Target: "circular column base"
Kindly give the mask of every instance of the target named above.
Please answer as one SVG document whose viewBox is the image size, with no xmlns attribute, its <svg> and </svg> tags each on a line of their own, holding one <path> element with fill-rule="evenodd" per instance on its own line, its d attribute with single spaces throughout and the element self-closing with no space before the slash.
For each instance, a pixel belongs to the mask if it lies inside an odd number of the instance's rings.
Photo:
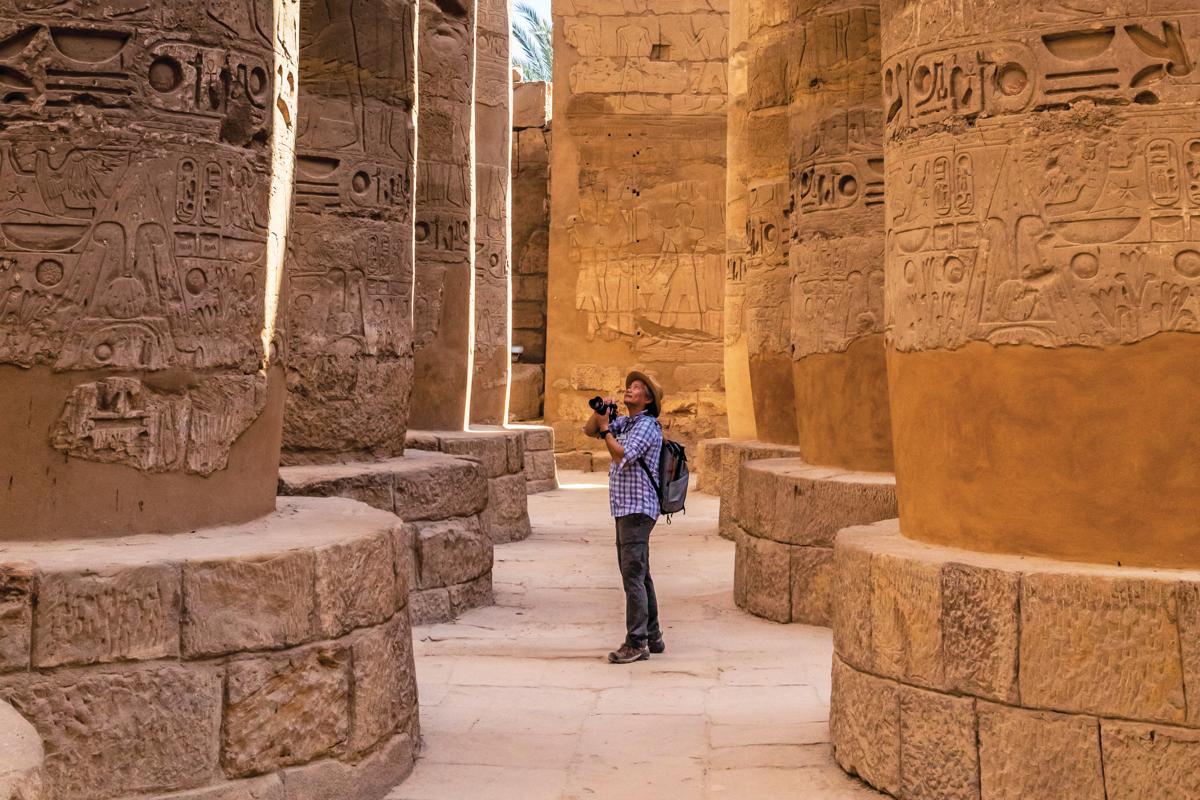
<svg viewBox="0 0 1200 800">
<path fill-rule="evenodd" d="M 34 726 L 45 743 L 45 794 L 58 800 L 165 797 L 208 800 L 239 797 L 378 799 L 410 770 L 417 739 L 417 701 L 408 606 L 410 574 L 407 533 L 395 515 L 340 498 L 280 498 L 278 512 L 254 522 L 184 534 L 0 545 L 0 695 Z"/>
<path fill-rule="evenodd" d="M 830 626 L 834 594 L 834 539 L 839 529 L 897 516 L 894 476 L 888 473 L 855 472 L 811 465 L 796 457 L 748 462 L 741 465 L 735 509 L 735 603 L 748 612 L 778 622 Z"/>
<path fill-rule="evenodd" d="M 736 522 L 738 514 L 739 489 L 742 467 L 746 462 L 770 459 L 799 458 L 801 454 L 799 448 L 794 446 L 769 444 L 755 440 L 723 440 L 714 445 L 713 449 L 718 450 L 720 463 L 719 508 L 719 535 L 732 541 L 736 540 Z M 706 455 L 706 460 L 711 463 L 715 457 Z"/>
<path fill-rule="evenodd" d="M 836 537 L 834 582 L 840 588 L 834 616 L 835 651 L 830 726 L 837 761 L 845 770 L 897 798 L 1083 798 L 1200 797 L 1200 572 L 1138 569 L 985 554 L 921 544 L 901 537 L 896 519 L 843 531 Z"/>
</svg>

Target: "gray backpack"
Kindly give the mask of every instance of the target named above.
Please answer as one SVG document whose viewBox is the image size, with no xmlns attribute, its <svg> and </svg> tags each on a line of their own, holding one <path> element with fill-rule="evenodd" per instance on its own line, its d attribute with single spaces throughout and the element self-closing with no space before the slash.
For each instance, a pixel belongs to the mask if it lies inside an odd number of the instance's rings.
<svg viewBox="0 0 1200 800">
<path fill-rule="evenodd" d="M 643 457 L 638 462 L 646 473 L 655 491 L 660 507 L 660 515 L 666 515 L 669 523 L 671 514 L 686 511 L 685 507 L 689 478 L 686 451 L 683 445 L 663 438 L 657 470 L 653 472 Z"/>
</svg>

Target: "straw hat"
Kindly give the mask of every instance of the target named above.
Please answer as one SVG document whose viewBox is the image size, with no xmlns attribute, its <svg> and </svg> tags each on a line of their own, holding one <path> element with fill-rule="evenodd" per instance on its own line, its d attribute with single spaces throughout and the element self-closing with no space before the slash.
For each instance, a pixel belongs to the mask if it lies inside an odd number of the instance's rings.
<svg viewBox="0 0 1200 800">
<path fill-rule="evenodd" d="M 661 413 L 663 397 L 663 392 L 661 387 L 655 380 L 645 373 L 640 371 L 635 370 L 630 372 L 626 378 L 625 385 L 627 389 L 634 381 L 640 381 L 647 387 L 650 392 L 653 403 L 655 413 Z"/>
</svg>

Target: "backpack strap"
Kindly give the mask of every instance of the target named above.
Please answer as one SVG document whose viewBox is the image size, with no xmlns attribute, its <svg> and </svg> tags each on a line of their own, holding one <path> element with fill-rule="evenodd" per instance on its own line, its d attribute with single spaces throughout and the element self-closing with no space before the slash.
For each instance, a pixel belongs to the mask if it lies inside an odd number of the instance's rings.
<svg viewBox="0 0 1200 800">
<path fill-rule="evenodd" d="M 645 461 L 646 455 L 637 458 L 637 462 L 647 476 L 653 488 L 660 507 L 660 514 L 662 505 L 662 491 L 659 483 L 653 472 Z M 649 417 L 655 425 L 659 426 L 661 432 L 661 426 L 655 418 Z M 660 448 L 666 444 L 662 443 Z"/>
</svg>

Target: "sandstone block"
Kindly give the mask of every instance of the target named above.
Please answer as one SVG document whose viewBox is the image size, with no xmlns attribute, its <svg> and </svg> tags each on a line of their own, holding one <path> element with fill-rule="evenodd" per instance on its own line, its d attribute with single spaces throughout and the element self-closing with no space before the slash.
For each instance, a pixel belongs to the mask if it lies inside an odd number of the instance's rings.
<svg viewBox="0 0 1200 800">
<path fill-rule="evenodd" d="M 512 474 L 518 474 L 523 473 L 525 464 L 525 446 L 523 433 L 515 432 L 505 432 L 507 463 L 507 473 Z"/>
<path fill-rule="evenodd" d="M 1186 717 L 1175 586 L 1163 581 L 1088 573 L 1066 574 L 1037 573 L 1025 575 L 1022 582 L 1020 652 L 1020 696 L 1025 705 L 1133 719 L 1181 723 Z"/>
<path fill-rule="evenodd" d="M 332 465 L 326 466 L 281 467 L 278 490 L 281 496 L 338 497 L 356 500 L 378 509 L 390 512 L 394 510 L 392 475 L 386 470 L 375 464 L 371 469 L 355 468 L 359 465 Z"/>
<path fill-rule="evenodd" d="M 588 472 L 592 471 L 592 453 L 584 451 L 573 451 L 575 452 L 555 453 L 556 466 L 558 470 L 570 470 Z"/>
<path fill-rule="evenodd" d="M 104 568 L 86 572 L 51 572 L 40 575 L 38 581 L 38 601 L 35 616 L 34 663 L 35 667 L 51 667 L 69 664 L 89 664 L 123 660 L 144 660 L 178 655 L 180 615 L 180 574 L 177 565 L 150 564 L 145 566 Z"/>
<path fill-rule="evenodd" d="M 512 365 L 512 373 L 510 381 L 510 417 L 516 420 L 527 420 L 538 419 L 542 412 L 544 389 L 544 366 L 540 364 L 528 364 L 518 363 Z M 528 439 L 526 443 L 527 457 L 529 454 L 529 444 Z"/>
<path fill-rule="evenodd" d="M 33 575 L 31 570 L 15 564 L 0 565 L 0 672 L 28 669 L 31 661 L 33 615 L 32 611 Z"/>
<path fill-rule="evenodd" d="M 818 547 L 792 547 L 790 553 L 791 622 L 828 627 L 832 622 L 835 582 L 834 552 L 832 548 Z"/>
<path fill-rule="evenodd" d="M 492 572 L 487 573 L 471 581 L 449 587 L 449 600 L 453 616 L 456 617 L 469 610 L 493 604 L 494 600 L 493 593 Z"/>
<path fill-rule="evenodd" d="M 941 581 L 939 564 L 885 553 L 875 553 L 871 566 L 872 648 L 875 672 L 904 682 L 935 689 L 943 685 L 941 618 Z"/>
<path fill-rule="evenodd" d="M 397 580 L 394 560 L 395 556 L 392 532 L 380 532 L 369 536 L 320 548 L 315 551 L 315 601 L 317 622 L 320 633 L 327 638 L 336 638 L 354 629 L 377 625 L 390 618 L 403 603 L 397 599 Z"/>
<path fill-rule="evenodd" d="M 472 580 L 490 571 L 493 561 L 493 544 L 480 529 L 479 520 L 473 516 L 433 522 L 417 523 L 418 581 L 418 585 L 423 589 L 447 587 Z"/>
<path fill-rule="evenodd" d="M 556 477 L 552 479 L 527 481 L 527 494 L 532 495 L 558 490 L 559 485 Z"/>
<path fill-rule="evenodd" d="M 435 588 L 437 589 L 418 590 L 410 592 L 409 601 L 409 609 L 412 626 L 427 625 L 450 621 L 455 617 L 451 604 L 449 590 L 445 588 Z"/>
<path fill-rule="evenodd" d="M 207 783 L 217 777 L 221 714 L 222 685 L 220 672 L 214 668 L 193 665 L 126 668 L 122 670 L 60 671 L 48 676 L 29 675 L 0 687 L 0 698 L 8 701 L 36 727 L 46 746 L 45 777 L 48 797 L 57 800 L 91 800 L 144 792 L 182 790 Z"/>
<path fill-rule="evenodd" d="M 977 705 L 981 791 L 983 800 L 1032 800 L 1036 798 L 1059 798 L 1075 800 L 1105 800 L 1098 722 L 1093 718 L 1011 708 L 979 701 Z"/>
<path fill-rule="evenodd" d="M 529 537 L 531 531 L 528 513 L 526 479 L 523 473 L 518 473 L 488 480 L 489 498 L 488 506 L 481 516 L 482 525 L 493 543 L 497 544 L 523 540 Z"/>
<path fill-rule="evenodd" d="M 791 578 L 791 548 L 787 545 L 755 537 L 747 532 L 739 531 L 737 541 L 735 580 L 740 583 L 735 588 L 735 598 L 740 598 L 740 604 L 747 612 L 781 623 L 792 622 L 791 599 L 792 595 Z"/>
<path fill-rule="evenodd" d="M 1200 730 L 1102 720 L 1100 724 L 1103 744 L 1104 774 L 1107 800 L 1189 800 L 1200 797 Z"/>
<path fill-rule="evenodd" d="M 721 477 L 721 447 L 731 440 L 725 439 L 708 439 L 700 442 L 696 458 L 699 475 L 697 490 L 707 494 L 717 495 L 720 491 Z"/>
<path fill-rule="evenodd" d="M 154 800 L 290 800 L 285 794 L 282 778 L 277 774 L 242 780 L 230 781 L 199 789 L 154 798 Z"/>
<path fill-rule="evenodd" d="M 526 452 L 524 475 L 527 482 L 553 480 L 556 476 L 556 465 L 553 451 L 549 450 Z"/>
<path fill-rule="evenodd" d="M 534 451 L 554 451 L 554 437 L 553 430 L 546 426 L 524 426 L 518 428 L 524 436 L 524 447 L 526 455 Z"/>
<path fill-rule="evenodd" d="M 436 432 L 424 431 L 410 430 L 406 432 L 406 448 L 411 449 L 433 452 L 439 452 L 441 447 L 440 438 Z"/>
<path fill-rule="evenodd" d="M 287 800 L 377 800 L 384 797 L 410 774 L 415 760 L 416 748 L 413 737 L 406 733 L 401 733 L 391 739 L 375 753 L 355 765 L 329 759 L 303 766 L 291 767 L 282 772 Z"/>
<path fill-rule="evenodd" d="M 833 604 L 833 637 L 836 654 L 846 663 L 863 670 L 871 668 L 873 661 L 872 650 L 871 553 L 861 545 L 857 537 L 871 530 L 859 528 L 849 530 L 839 535 L 834 547 L 835 557 L 834 577 L 836 589 L 836 598 Z"/>
<path fill-rule="evenodd" d="M 834 656 L 830 716 L 830 733 L 836 761 L 846 771 L 861 778 L 872 786 L 894 795 L 899 792 L 901 751 L 899 691 L 895 683 L 856 671 Z"/>
<path fill-rule="evenodd" d="M 307 763 L 332 752 L 346 741 L 350 732 L 350 651 L 336 646 L 312 646 L 265 657 L 233 662 L 228 667 L 227 696 L 223 733 L 222 762 L 228 775 L 239 777 L 265 773 L 285 766 Z"/>
<path fill-rule="evenodd" d="M 391 622 L 357 634 L 351 648 L 353 686 L 351 708 L 352 723 L 348 748 L 351 753 L 359 754 L 371 749 L 378 743 L 396 733 L 416 709 L 404 702 L 414 699 L 406 696 L 406 690 L 413 678 L 411 635 L 406 614 L 398 614 Z"/>
<path fill-rule="evenodd" d="M 408 523 L 394 527 L 392 535 L 396 581 L 397 585 L 398 602 L 404 605 L 408 604 L 410 592 L 418 585 L 416 545 L 418 536 L 416 525 L 411 523 Z"/>
<path fill-rule="evenodd" d="M 1192 726 L 1200 727 L 1200 583 L 1186 582 L 1178 585 L 1178 624 L 1186 693 L 1189 700 L 1188 704 L 1187 723 Z"/>
<path fill-rule="evenodd" d="M 1017 695 L 1017 665 L 1018 643 L 1017 605 L 1020 580 L 1018 574 L 958 563 L 946 563 L 941 572 L 943 652 L 946 684 L 949 689 L 1003 702 L 1015 703 Z"/>
<path fill-rule="evenodd" d="M 182 633 L 183 652 L 186 657 L 201 657 L 233 652 L 293 645 L 307 640 L 313 633 L 315 561 L 312 551 L 296 551 L 265 558 L 234 558 L 217 561 L 184 564 L 183 579 L 185 603 Z"/>
<path fill-rule="evenodd" d="M 479 465 L 466 460 L 423 457 L 414 460 L 402 471 L 394 473 L 395 487 L 394 512 L 406 521 L 433 520 L 477 514 L 487 506 L 487 484 Z"/>
<path fill-rule="evenodd" d="M 548 120 L 549 94 L 549 84 L 541 81 L 516 83 L 513 88 L 513 128 L 541 128 L 545 126 Z"/>
<path fill-rule="evenodd" d="M 975 701 L 971 698 L 961 698 L 910 687 L 901 687 L 899 696 L 901 740 L 901 796 L 907 800 L 978 800 L 980 796 L 976 731 Z"/>
<path fill-rule="evenodd" d="M 437 435 L 441 452 L 446 454 L 468 458 L 479 463 L 485 476 L 490 479 L 510 473 L 508 457 L 509 438 L 516 438 L 519 442 L 519 435 L 494 432 L 439 433 Z"/>
</svg>

